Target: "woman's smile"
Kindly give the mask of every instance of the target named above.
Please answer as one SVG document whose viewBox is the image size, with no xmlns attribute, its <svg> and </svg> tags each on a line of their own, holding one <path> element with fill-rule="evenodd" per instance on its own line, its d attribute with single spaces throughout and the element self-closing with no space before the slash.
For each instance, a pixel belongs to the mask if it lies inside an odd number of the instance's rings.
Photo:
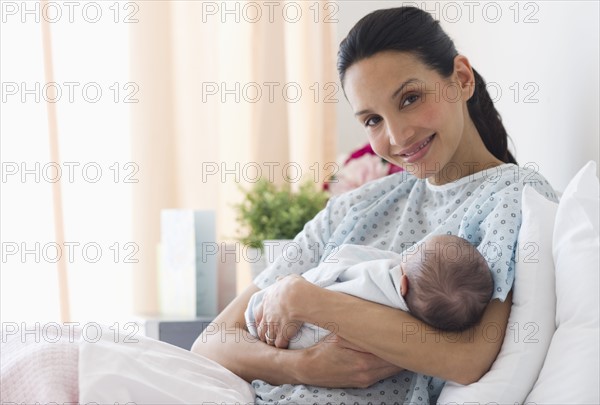
<svg viewBox="0 0 600 405">
<path fill-rule="evenodd" d="M 402 158 L 405 163 L 413 163 L 419 160 L 425 156 L 430 149 L 432 141 L 433 141 L 436 134 L 435 133 L 424 140 L 394 155 Z"/>
</svg>

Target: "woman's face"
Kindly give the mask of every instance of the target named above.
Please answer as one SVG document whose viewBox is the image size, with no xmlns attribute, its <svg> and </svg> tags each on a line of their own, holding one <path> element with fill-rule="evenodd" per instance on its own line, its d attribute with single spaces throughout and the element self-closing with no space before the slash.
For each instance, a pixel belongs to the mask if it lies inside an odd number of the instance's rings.
<svg viewBox="0 0 600 405">
<path fill-rule="evenodd" d="M 346 72 L 344 86 L 345 92 L 358 120 L 365 129 L 373 149 L 378 155 L 390 162 L 402 167 L 420 179 L 436 175 L 429 180 L 435 184 L 442 184 L 473 172 L 473 162 L 488 162 L 484 156 L 487 152 L 468 114 L 466 102 L 472 94 L 474 78 L 467 59 L 462 56 L 455 57 L 455 72 L 448 78 L 443 78 L 435 71 L 428 68 L 410 53 L 386 51 L 352 64 Z M 452 171 L 447 165 L 452 162 Z"/>
</svg>

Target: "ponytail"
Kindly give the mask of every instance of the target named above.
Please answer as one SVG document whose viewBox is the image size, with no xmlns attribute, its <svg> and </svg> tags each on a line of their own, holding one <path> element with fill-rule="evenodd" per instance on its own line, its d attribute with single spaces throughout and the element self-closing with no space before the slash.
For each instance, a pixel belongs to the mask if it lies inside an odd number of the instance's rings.
<svg viewBox="0 0 600 405">
<path fill-rule="evenodd" d="M 487 149 L 498 159 L 506 163 L 512 163 L 517 164 L 516 160 L 508 150 L 507 143 L 508 135 L 502 123 L 500 115 L 496 109 L 487 90 L 485 81 L 481 75 L 473 68 L 475 79 L 475 90 L 473 95 L 467 102 L 469 114 Z"/>
</svg>

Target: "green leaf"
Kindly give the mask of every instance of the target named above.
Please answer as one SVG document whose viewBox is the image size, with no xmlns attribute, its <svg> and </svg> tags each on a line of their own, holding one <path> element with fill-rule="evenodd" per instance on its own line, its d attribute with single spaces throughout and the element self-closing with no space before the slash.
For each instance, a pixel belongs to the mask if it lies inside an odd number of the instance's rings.
<svg viewBox="0 0 600 405">
<path fill-rule="evenodd" d="M 317 188 L 315 184 L 308 180 L 300 185 L 297 192 L 292 192 L 290 184 L 285 182 L 282 186 L 277 186 L 264 179 L 257 181 L 249 190 L 245 190 L 245 196 L 241 203 L 234 205 L 237 220 L 243 230 L 242 235 L 237 239 L 244 244 L 256 248 L 263 248 L 262 241 L 268 239 L 293 239 L 303 228 L 305 224 L 324 208 L 329 197 L 327 193 Z"/>
</svg>

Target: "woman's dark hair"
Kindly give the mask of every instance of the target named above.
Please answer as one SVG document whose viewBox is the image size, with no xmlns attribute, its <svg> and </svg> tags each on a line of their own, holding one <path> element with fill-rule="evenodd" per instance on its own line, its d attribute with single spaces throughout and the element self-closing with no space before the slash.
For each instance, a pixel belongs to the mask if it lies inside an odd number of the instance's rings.
<svg viewBox="0 0 600 405">
<path fill-rule="evenodd" d="M 337 66 L 341 82 L 343 87 L 346 70 L 354 63 L 383 51 L 393 51 L 410 52 L 420 59 L 424 64 L 435 70 L 443 77 L 449 77 L 454 69 L 454 59 L 458 54 L 453 42 L 443 30 L 440 25 L 430 14 L 415 7 L 401 7 L 374 11 L 358 21 L 340 45 Z M 517 163 L 507 147 L 508 135 L 486 88 L 486 82 L 474 68 L 475 90 L 473 95 L 467 102 L 469 114 L 487 149 L 497 158 L 507 163 Z"/>
</svg>

